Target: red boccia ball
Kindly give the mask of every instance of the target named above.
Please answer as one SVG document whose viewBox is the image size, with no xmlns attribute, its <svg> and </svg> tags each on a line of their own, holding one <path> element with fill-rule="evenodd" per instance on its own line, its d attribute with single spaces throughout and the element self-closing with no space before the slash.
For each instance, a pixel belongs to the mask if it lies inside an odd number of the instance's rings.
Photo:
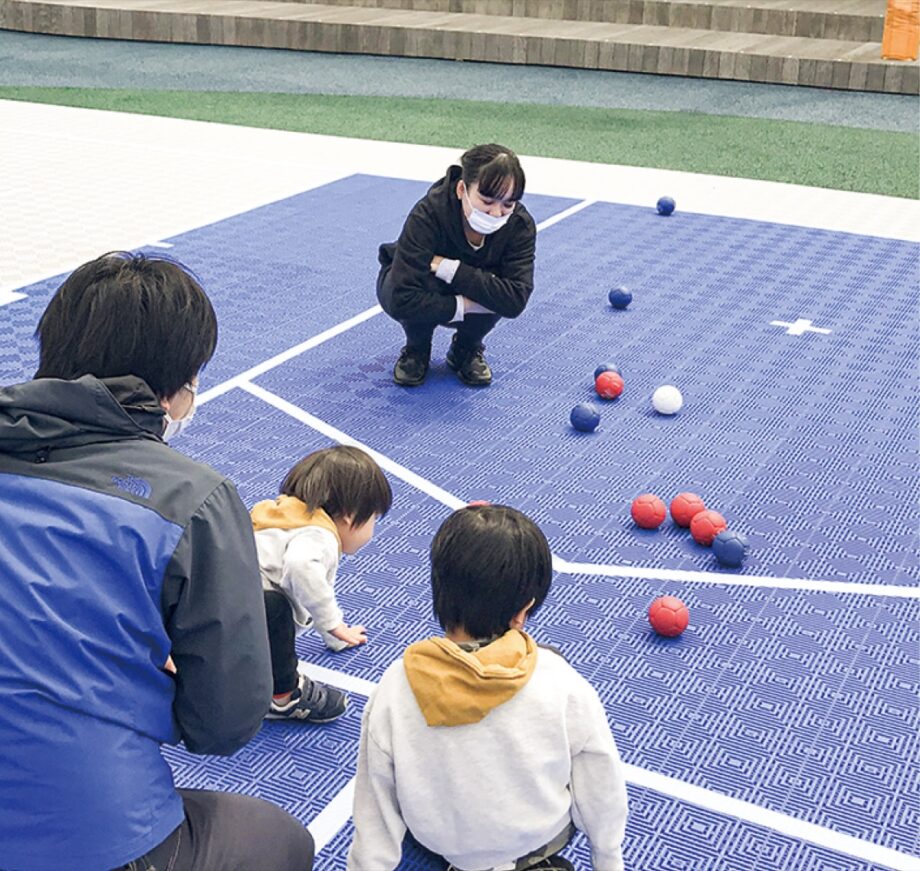
<svg viewBox="0 0 920 871">
<path fill-rule="evenodd" d="M 649 493 L 637 496 L 632 503 L 630 512 L 633 519 L 638 526 L 647 529 L 655 529 L 659 527 L 666 517 L 667 511 L 664 502 L 656 495 Z"/>
<path fill-rule="evenodd" d="M 694 516 L 705 509 L 704 501 L 696 494 L 689 492 L 681 492 L 670 502 L 670 511 L 672 518 L 677 525 L 685 528 L 689 527 Z"/>
<path fill-rule="evenodd" d="M 658 634 L 667 637 L 675 637 L 680 635 L 687 627 L 689 623 L 689 611 L 686 605 L 678 598 L 671 596 L 665 596 L 655 599 L 649 608 L 648 617 L 650 624 Z"/>
<path fill-rule="evenodd" d="M 620 396 L 624 388 L 624 382 L 619 373 L 611 371 L 604 371 L 595 379 L 595 389 L 599 397 L 609 400 L 615 399 Z"/>
<path fill-rule="evenodd" d="M 727 528 L 727 523 L 724 517 L 716 511 L 708 509 L 695 514 L 690 523 L 691 535 L 697 543 L 710 547 L 717 534 Z"/>
</svg>

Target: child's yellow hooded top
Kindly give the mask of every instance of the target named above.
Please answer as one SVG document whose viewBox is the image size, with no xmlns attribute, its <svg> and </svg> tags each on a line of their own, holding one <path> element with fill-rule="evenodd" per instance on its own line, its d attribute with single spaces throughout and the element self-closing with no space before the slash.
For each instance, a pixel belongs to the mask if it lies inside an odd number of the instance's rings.
<svg viewBox="0 0 920 871">
<path fill-rule="evenodd" d="M 449 639 L 437 637 L 415 643 L 406 650 L 404 657 L 406 676 L 428 726 L 455 726 L 479 722 L 492 710 L 510 699 L 526 685 L 535 670 L 537 658 L 537 645 L 527 633 L 512 629 L 494 641 L 473 652 L 467 652 Z"/>
</svg>

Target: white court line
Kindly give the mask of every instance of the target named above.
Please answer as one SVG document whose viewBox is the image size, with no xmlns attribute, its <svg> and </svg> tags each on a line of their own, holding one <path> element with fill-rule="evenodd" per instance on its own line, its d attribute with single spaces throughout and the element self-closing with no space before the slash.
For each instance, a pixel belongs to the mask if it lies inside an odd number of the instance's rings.
<svg viewBox="0 0 920 871">
<path fill-rule="evenodd" d="M 335 686 L 346 691 L 369 697 L 375 691 L 377 684 L 373 681 L 353 676 L 305 661 L 298 660 L 298 671 L 312 679 Z"/>
<path fill-rule="evenodd" d="M 284 351 L 202 393 L 198 396 L 196 404 L 201 405 L 237 387 L 245 387 L 249 380 L 265 373 L 300 354 L 325 342 L 380 313 L 382 310 L 378 304 L 353 317 L 318 334 L 298 345 Z"/>
<path fill-rule="evenodd" d="M 315 854 L 319 854 L 334 838 L 347 822 L 352 815 L 352 809 L 356 780 L 352 778 L 330 801 L 318 815 L 308 823 L 308 829 L 313 838 Z"/>
<path fill-rule="evenodd" d="M 571 563 L 553 554 L 553 564 L 556 571 L 568 574 L 579 574 L 727 585 L 885 596 L 920 599 L 920 587 L 874 584 L 864 584 L 824 580 L 800 579 L 710 572 Z M 340 444 L 345 444 L 360 448 L 372 456 L 381 467 L 406 483 L 454 510 L 466 506 L 466 502 L 342 431 L 258 385 L 242 381 L 237 386 Z"/>
<path fill-rule="evenodd" d="M 197 399 L 197 404 L 201 405 L 237 387 L 243 387 L 246 383 L 297 356 L 343 333 L 382 312 L 380 305 L 376 305 L 347 320 L 322 332 L 303 342 L 267 360 L 200 394 Z M 595 200 L 584 200 L 556 214 L 536 225 L 538 232 L 593 204 Z M 363 450 L 371 450 L 362 445 Z"/>
<path fill-rule="evenodd" d="M 781 834 L 897 871 L 920 871 L 920 858 L 916 857 L 811 823 L 800 820 L 790 815 L 776 811 L 625 762 L 624 772 L 627 782 L 717 813 L 768 828 Z M 335 837 L 351 816 L 355 782 L 353 778 L 309 825 L 318 853 Z M 377 686 L 375 682 L 300 661 L 299 670 L 314 678 L 343 689 L 367 696 L 373 693 Z"/>
<path fill-rule="evenodd" d="M 335 441 L 341 444 L 357 447 L 369 454 L 381 468 L 442 503 L 453 509 L 464 507 L 467 503 L 401 465 L 311 414 L 257 385 L 243 381 L 237 386 Z"/>
<path fill-rule="evenodd" d="M 582 574 L 615 577 L 625 577 L 693 583 L 713 583 L 735 586 L 770 587 L 774 588 L 852 594 L 859 594 L 920 599 L 920 587 L 879 584 L 865 584 L 840 581 L 801 579 L 725 573 L 626 566 L 602 565 L 569 562 L 556 557 L 559 566 L 556 570 L 571 574 Z"/>
<path fill-rule="evenodd" d="M 555 224 L 593 204 L 598 201 L 592 199 L 586 199 L 546 219 L 542 222 L 538 224 L 536 228 L 538 232 Z"/>
<path fill-rule="evenodd" d="M 626 782 L 659 792 L 700 807 L 766 827 L 787 836 L 899 871 L 920 871 L 920 858 L 795 818 L 787 814 L 775 811 L 707 789 L 686 783 L 665 775 L 624 763 Z"/>
</svg>

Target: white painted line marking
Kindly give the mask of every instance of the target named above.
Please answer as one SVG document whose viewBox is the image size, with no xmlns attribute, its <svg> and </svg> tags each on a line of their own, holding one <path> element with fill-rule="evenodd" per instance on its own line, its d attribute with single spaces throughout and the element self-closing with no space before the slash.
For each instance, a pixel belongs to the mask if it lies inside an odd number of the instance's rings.
<svg viewBox="0 0 920 871">
<path fill-rule="evenodd" d="M 357 447 L 369 454 L 381 468 L 442 503 L 453 509 L 464 507 L 466 502 L 456 497 L 401 465 L 300 408 L 255 384 L 244 382 L 237 386 L 312 428 L 338 443 Z"/>
<path fill-rule="evenodd" d="M 313 820 L 308 823 L 308 828 L 313 838 L 315 853 L 319 854 L 334 838 L 351 817 L 356 779 L 352 778 L 330 801 L 326 806 Z"/>
<path fill-rule="evenodd" d="M 629 566 L 601 565 L 569 562 L 556 557 L 557 570 L 570 574 L 582 574 L 618 577 L 640 578 L 688 583 L 707 583 L 731 586 L 747 586 L 836 593 L 874 595 L 915 599 L 920 599 L 920 587 L 879 584 L 867 584 L 839 581 L 803 579 L 685 570 L 678 570 Z"/>
<path fill-rule="evenodd" d="M 787 335 L 800 336 L 808 332 L 812 332 L 827 335 L 832 333 L 832 330 L 823 328 L 813 327 L 811 320 L 802 319 L 798 319 L 791 323 L 777 320 L 769 322 L 771 326 L 777 326 L 789 328 L 786 331 Z"/>
<path fill-rule="evenodd" d="M 538 232 L 547 228 L 582 210 L 596 202 L 596 200 L 590 199 L 586 199 L 544 220 L 536 226 Z"/>
<path fill-rule="evenodd" d="M 556 571 L 568 574 L 583 574 L 734 586 L 743 586 L 843 593 L 858 595 L 876 595 L 920 599 L 920 587 L 873 584 L 864 584 L 824 580 L 777 578 L 768 576 L 742 575 L 717 572 L 690 571 L 579 563 L 573 563 L 553 554 L 553 564 Z M 384 470 L 453 510 L 466 506 L 466 502 L 356 439 L 260 386 L 241 380 L 237 386 L 337 442 L 357 447 L 367 452 Z"/>
<path fill-rule="evenodd" d="M 645 788 L 723 815 L 747 821 L 803 841 L 897 871 L 920 871 L 920 858 L 916 857 L 845 834 L 709 789 L 693 785 L 661 773 L 624 762 L 625 778 L 629 784 Z M 317 854 L 338 833 L 351 816 L 354 788 L 353 779 L 333 799 L 309 826 L 315 840 Z M 376 686 L 375 682 L 356 678 L 306 663 L 299 663 L 300 669 L 313 677 L 343 688 L 350 683 L 360 683 L 365 689 L 354 690 L 368 696 Z"/>
<path fill-rule="evenodd" d="M 714 791 L 686 783 L 665 775 L 624 763 L 625 775 L 628 782 L 668 795 L 698 806 L 769 828 L 785 835 L 899 871 L 920 871 L 920 858 L 878 845 L 759 806 L 753 803 L 733 798 Z"/>
<path fill-rule="evenodd" d="M 197 404 L 201 405 L 212 399 L 246 383 L 285 362 L 343 333 L 382 312 L 381 306 L 376 305 L 353 317 L 279 354 L 200 394 L 197 399 Z M 547 219 L 537 226 L 537 231 L 554 224 L 590 205 L 594 200 L 585 200 Z M 370 450 L 362 445 L 365 450 Z"/>
<path fill-rule="evenodd" d="M 198 396 L 196 404 L 201 405 L 237 387 L 246 387 L 250 379 L 261 375 L 304 352 L 325 342 L 380 313 L 382 310 L 378 304 L 353 317 L 324 331 L 301 343 L 251 368 L 204 392 Z"/>
<path fill-rule="evenodd" d="M 376 682 L 354 676 L 308 662 L 300 660 L 298 664 L 298 671 L 314 680 L 329 684 L 343 690 L 365 696 L 370 696 L 376 688 Z"/>
<path fill-rule="evenodd" d="M 160 241 L 155 242 L 150 242 L 147 247 L 153 247 L 157 248 L 170 249 L 174 247 L 174 243 L 168 243 Z"/>
</svg>

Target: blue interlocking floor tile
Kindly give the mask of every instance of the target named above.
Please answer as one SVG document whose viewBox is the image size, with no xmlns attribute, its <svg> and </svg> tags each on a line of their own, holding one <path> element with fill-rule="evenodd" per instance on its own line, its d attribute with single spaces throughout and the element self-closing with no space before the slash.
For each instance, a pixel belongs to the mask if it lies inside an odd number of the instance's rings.
<svg viewBox="0 0 920 871">
<path fill-rule="evenodd" d="M 914 440 L 918 419 L 917 384 L 903 375 L 917 344 L 911 327 L 917 245 L 806 229 L 691 215 L 671 226 L 640 209 L 598 203 L 545 230 L 540 236 L 536 291 L 529 309 L 517 321 L 501 323 L 485 344 L 497 380 L 487 391 L 465 390 L 442 364 L 447 331 L 436 339 L 433 371 L 425 385 L 412 391 L 394 387 L 389 375 L 402 338 L 400 328 L 382 315 L 259 378 L 258 382 L 461 496 L 499 499 L 524 508 L 537 518 L 561 554 L 570 559 L 674 568 L 713 569 L 712 555 L 670 524 L 653 536 L 637 532 L 627 515 L 630 500 L 647 489 L 669 498 L 682 489 L 696 490 L 752 540 L 747 572 L 838 580 L 916 584 L 920 580 L 909 495 L 918 492 Z M 601 403 L 602 425 L 594 434 L 575 433 L 566 422 L 572 404 L 592 397 L 591 378 L 596 363 L 612 358 L 622 367 L 627 390 L 615 403 Z M 687 406 L 672 419 L 656 415 L 648 403 L 654 387 L 668 381 L 683 388 Z M 637 298 L 626 311 L 613 311 L 605 303 L 605 289 L 615 279 L 634 286 Z M 792 336 L 769 322 L 806 316 L 833 334 Z M 854 292 L 871 281 L 874 294 Z"/>
<path fill-rule="evenodd" d="M 549 599 L 530 625 L 539 639 L 557 646 L 597 689 L 609 713 L 612 728 L 625 761 L 873 841 L 885 830 L 885 843 L 903 850 L 912 849 L 914 802 L 910 778 L 901 776 L 908 738 L 917 726 L 916 650 L 920 648 L 920 617 L 916 600 L 751 587 L 729 588 L 716 584 L 678 584 L 653 580 L 558 574 Z M 340 567 L 337 593 L 348 620 L 369 626 L 369 645 L 339 653 L 327 652 L 318 637 L 309 633 L 297 639 L 301 658 L 374 682 L 409 643 L 438 630 L 431 614 L 427 552 L 433 532 L 449 512 L 446 507 L 391 476 L 395 497 L 392 512 L 380 523 L 374 540 Z M 238 388 L 206 405 L 183 441 L 184 449 L 237 480 L 246 504 L 275 495 L 278 482 L 296 458 L 331 442 L 306 426 Z M 868 823 L 877 835 L 866 835 L 867 820 L 854 818 L 847 804 L 824 808 L 812 802 L 815 778 L 831 791 L 840 765 L 807 770 L 832 745 L 831 761 L 840 762 L 839 746 L 855 745 L 850 759 L 862 766 L 859 741 L 879 730 L 898 764 L 885 766 L 888 800 L 883 814 Z M 645 615 L 650 600 L 662 593 L 678 594 L 691 608 L 691 628 L 679 639 L 661 639 L 650 632 Z M 917 775 L 920 762 L 907 759 L 907 769 Z"/>
<path fill-rule="evenodd" d="M 549 601 L 530 624 L 538 639 L 557 646 L 598 690 L 625 761 L 906 853 L 918 853 L 920 761 L 917 748 L 920 623 L 916 599 L 721 585 L 712 554 L 668 522 L 656 533 L 637 530 L 628 517 L 629 502 L 638 492 L 695 490 L 749 536 L 753 551 L 742 573 L 909 585 L 920 583 L 912 502 L 917 493 L 917 395 L 913 306 L 918 248 L 907 243 L 688 214 L 663 221 L 650 210 L 598 203 L 540 233 L 534 302 L 517 322 L 501 323 L 486 345 L 497 379 L 487 391 L 468 391 L 443 365 L 447 331 L 438 334 L 429 382 L 412 392 L 395 388 L 389 376 L 402 339 L 400 328 L 382 314 L 262 376 L 257 383 L 408 467 L 461 499 L 489 499 L 519 506 L 539 521 L 558 555 L 580 562 L 712 571 L 712 583 L 679 583 L 628 577 L 558 574 Z M 222 328 L 218 353 L 202 379 L 206 389 L 373 305 L 376 245 L 394 236 L 425 184 L 355 176 L 171 239 L 171 253 L 195 269 L 216 303 Z M 449 512 L 443 504 L 392 477 L 395 505 L 369 546 L 341 563 L 337 592 L 348 621 L 368 625 L 370 644 L 334 655 L 311 633 L 297 639 L 300 658 L 375 682 L 408 643 L 437 631 L 431 610 L 427 558 L 431 536 Z M 352 777 L 363 699 L 355 696 L 348 716 L 326 727 L 268 723 L 250 745 L 228 760 L 165 750 L 179 785 L 237 790 L 270 798 L 308 823 Z M 626 850 L 633 868 L 866 870 L 870 865 L 647 790 L 635 789 Z M 330 440 L 238 388 L 204 406 L 177 448 L 215 466 L 236 482 L 246 505 L 272 496 L 292 463 Z M 60 278 L 36 284 L 0 318 L 0 383 L 29 378 L 35 366 L 34 325 Z M 570 405 L 592 397 L 591 372 L 606 359 L 620 363 L 627 385 L 621 399 L 601 404 L 602 425 L 592 436 L 574 433 L 566 423 Z M 644 613 L 652 599 L 664 592 L 681 596 L 691 608 L 691 629 L 674 641 L 651 635 Z M 675 418 L 657 417 L 648 406 L 651 390 L 666 381 L 681 386 L 688 404 Z M 636 293 L 631 308 L 617 313 L 606 306 L 606 289 L 621 282 Z M 320 868 L 343 867 L 348 828 L 320 855 Z M 799 318 L 834 332 L 791 336 L 769 322 Z M 557 198 L 530 199 L 538 221 L 572 203 Z M 434 868 L 423 850 L 409 846 L 403 869 Z M 583 838 L 570 850 L 582 868 L 589 865 Z"/>
<path fill-rule="evenodd" d="M 181 788 L 212 789 L 246 794 L 270 801 L 282 807 L 306 825 L 317 816 L 354 775 L 361 719 L 365 698 L 352 693 L 347 714 L 332 723 L 319 725 L 268 720 L 252 741 L 231 757 L 197 756 L 189 753 L 182 747 L 164 747 L 163 752 L 173 771 L 176 785 Z"/>
</svg>

